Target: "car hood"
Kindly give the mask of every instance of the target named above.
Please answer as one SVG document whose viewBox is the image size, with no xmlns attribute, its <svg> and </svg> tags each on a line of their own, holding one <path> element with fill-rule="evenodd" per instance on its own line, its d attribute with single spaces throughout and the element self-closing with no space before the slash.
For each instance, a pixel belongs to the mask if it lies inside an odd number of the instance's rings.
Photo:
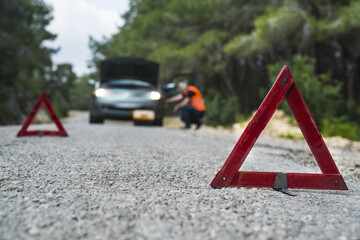
<svg viewBox="0 0 360 240">
<path fill-rule="evenodd" d="M 133 79 L 142 80 L 150 83 L 156 86 L 157 84 L 159 72 L 159 65 L 158 63 L 139 58 L 131 57 L 125 57 L 123 58 L 119 58 L 109 59 L 101 62 L 101 66 L 100 83 L 105 83 L 111 80 L 118 79 Z"/>
</svg>

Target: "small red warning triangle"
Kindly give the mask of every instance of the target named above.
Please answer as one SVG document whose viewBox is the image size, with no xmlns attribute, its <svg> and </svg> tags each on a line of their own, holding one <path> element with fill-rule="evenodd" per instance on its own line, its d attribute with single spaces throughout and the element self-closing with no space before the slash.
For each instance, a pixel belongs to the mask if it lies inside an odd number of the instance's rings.
<svg viewBox="0 0 360 240">
<path fill-rule="evenodd" d="M 216 175 L 211 184 L 212 188 L 231 187 L 266 187 L 278 189 L 294 188 L 303 189 L 347 190 L 346 184 L 338 170 L 334 161 L 320 133 L 317 128 L 295 83 L 292 75 L 288 67 L 285 65 L 277 77 L 275 82 L 254 116 L 247 126 L 222 168 Z M 263 172 L 252 172 L 238 171 L 251 149 L 278 107 L 284 97 L 289 105 L 294 116 L 323 174 L 295 173 Z"/>
<path fill-rule="evenodd" d="M 54 110 L 45 92 L 46 91 L 43 91 L 40 96 L 37 100 L 31 112 L 27 118 L 19 132 L 18 131 L 17 137 L 28 136 L 56 136 L 67 137 L 68 135 L 61 123 Z M 56 125 L 58 129 L 58 131 L 46 130 L 36 130 L 26 131 L 38 112 L 40 108 L 43 102 L 48 112 L 50 117 L 54 122 Z"/>
</svg>

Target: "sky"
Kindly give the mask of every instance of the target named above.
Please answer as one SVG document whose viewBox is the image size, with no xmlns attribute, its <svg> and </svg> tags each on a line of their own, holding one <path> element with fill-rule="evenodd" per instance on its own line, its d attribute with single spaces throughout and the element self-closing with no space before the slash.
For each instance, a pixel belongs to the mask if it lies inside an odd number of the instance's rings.
<svg viewBox="0 0 360 240">
<path fill-rule="evenodd" d="M 128 10 L 128 0 L 44 0 L 44 2 L 52 6 L 54 19 L 47 28 L 51 33 L 57 34 L 56 41 L 46 42 L 46 46 L 56 48 L 60 47 L 60 51 L 52 56 L 54 64 L 63 63 L 71 63 L 73 66 L 73 71 L 79 76 L 90 72 L 91 70 L 87 68 L 87 61 L 91 59 L 91 52 L 89 48 L 89 35 L 97 40 L 101 40 L 105 37 L 109 37 L 114 33 L 118 32 L 118 28 L 122 26 L 124 22 L 120 16 Z"/>
</svg>

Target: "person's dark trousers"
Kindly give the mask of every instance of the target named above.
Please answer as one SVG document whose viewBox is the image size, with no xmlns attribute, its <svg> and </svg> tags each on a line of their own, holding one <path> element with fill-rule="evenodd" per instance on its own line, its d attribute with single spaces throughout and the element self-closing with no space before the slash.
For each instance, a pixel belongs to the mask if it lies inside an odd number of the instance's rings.
<svg viewBox="0 0 360 240">
<path fill-rule="evenodd" d="M 185 106 L 180 107 L 181 113 L 181 119 L 184 123 L 185 121 L 185 126 L 186 128 L 190 128 L 191 127 L 191 123 L 193 123 L 197 124 L 197 127 L 200 127 L 201 123 L 200 120 L 204 115 L 205 112 L 203 111 L 198 111 L 197 109 L 193 108 L 190 106 L 185 105 Z"/>
</svg>

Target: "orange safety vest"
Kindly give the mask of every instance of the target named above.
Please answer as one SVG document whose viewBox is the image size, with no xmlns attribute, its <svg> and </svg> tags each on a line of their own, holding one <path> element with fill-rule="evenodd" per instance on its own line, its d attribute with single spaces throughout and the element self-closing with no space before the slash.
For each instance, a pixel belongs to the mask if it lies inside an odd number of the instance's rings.
<svg viewBox="0 0 360 240">
<path fill-rule="evenodd" d="M 190 99 L 190 106 L 198 110 L 199 111 L 205 111 L 206 109 L 205 102 L 200 91 L 195 87 L 193 86 L 189 86 L 186 91 L 184 95 L 187 96 L 189 91 L 191 91 L 195 93 Z"/>
</svg>

